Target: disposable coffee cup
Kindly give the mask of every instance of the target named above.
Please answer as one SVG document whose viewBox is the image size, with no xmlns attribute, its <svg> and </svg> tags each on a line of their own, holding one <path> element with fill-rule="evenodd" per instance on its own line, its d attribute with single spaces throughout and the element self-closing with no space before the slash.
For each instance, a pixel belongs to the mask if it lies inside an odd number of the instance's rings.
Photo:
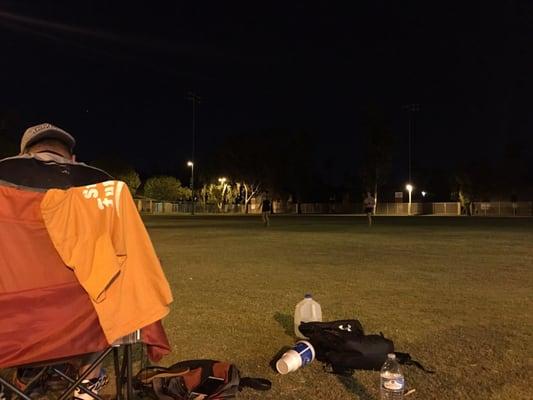
<svg viewBox="0 0 533 400">
<path fill-rule="evenodd" d="M 313 361 L 315 357 L 315 351 L 312 345 L 307 341 L 302 340 L 297 342 L 292 349 L 284 353 L 281 358 L 277 361 L 276 366 L 277 371 L 281 374 L 286 374 L 294 371 L 301 367 L 303 367 L 307 365 Z"/>
</svg>

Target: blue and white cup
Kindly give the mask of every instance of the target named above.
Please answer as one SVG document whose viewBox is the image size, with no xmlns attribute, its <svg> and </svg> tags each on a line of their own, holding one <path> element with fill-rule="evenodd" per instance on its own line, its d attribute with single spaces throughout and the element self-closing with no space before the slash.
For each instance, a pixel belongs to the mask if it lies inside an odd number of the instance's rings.
<svg viewBox="0 0 533 400">
<path fill-rule="evenodd" d="M 281 358 L 277 361 L 276 366 L 277 371 L 281 374 L 286 374 L 294 371 L 301 367 L 303 367 L 307 365 L 313 361 L 315 357 L 315 350 L 313 346 L 308 341 L 302 340 L 296 343 L 291 350 L 284 353 Z"/>
</svg>

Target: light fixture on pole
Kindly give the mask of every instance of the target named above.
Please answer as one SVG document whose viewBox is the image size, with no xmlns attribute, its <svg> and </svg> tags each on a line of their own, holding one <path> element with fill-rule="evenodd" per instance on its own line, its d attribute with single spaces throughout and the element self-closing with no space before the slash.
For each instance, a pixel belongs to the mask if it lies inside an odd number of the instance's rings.
<svg viewBox="0 0 533 400">
<path fill-rule="evenodd" d="M 222 185 L 222 196 L 223 196 L 227 186 L 225 182 L 226 182 L 227 179 L 224 177 L 220 177 L 222 178 L 218 178 L 219 183 Z"/>
<path fill-rule="evenodd" d="M 191 168 L 191 177 L 190 181 L 191 197 L 191 215 L 194 215 L 195 211 L 195 204 L 194 185 L 194 163 L 191 161 L 187 161 L 187 166 Z"/>
<path fill-rule="evenodd" d="M 408 192 L 408 215 L 411 215 L 411 211 L 412 193 L 413 187 L 409 182 L 406 186 L 406 188 Z"/>
</svg>

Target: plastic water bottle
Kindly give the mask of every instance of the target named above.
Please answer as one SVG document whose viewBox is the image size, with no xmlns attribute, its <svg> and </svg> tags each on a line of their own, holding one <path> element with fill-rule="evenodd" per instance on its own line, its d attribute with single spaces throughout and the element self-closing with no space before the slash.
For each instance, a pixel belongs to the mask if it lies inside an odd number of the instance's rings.
<svg viewBox="0 0 533 400">
<path fill-rule="evenodd" d="M 381 400 L 403 400 L 404 386 L 405 383 L 403 373 L 394 353 L 390 353 L 381 370 L 380 377 L 380 396 Z"/>
<path fill-rule="evenodd" d="M 299 327 L 301 322 L 322 322 L 322 313 L 320 304 L 314 300 L 313 301 L 312 295 L 308 293 L 309 294 L 305 294 L 304 299 L 297 304 L 295 308 L 294 319 L 294 331 L 296 336 L 303 339 L 307 338 L 300 332 Z"/>
</svg>

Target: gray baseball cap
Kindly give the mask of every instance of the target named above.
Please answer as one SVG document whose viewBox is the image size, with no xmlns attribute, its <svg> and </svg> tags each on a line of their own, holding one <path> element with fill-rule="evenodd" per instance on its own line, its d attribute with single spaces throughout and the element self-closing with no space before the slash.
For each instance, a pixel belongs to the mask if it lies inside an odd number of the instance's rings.
<svg viewBox="0 0 533 400">
<path fill-rule="evenodd" d="M 69 147 L 70 151 L 72 151 L 76 143 L 74 137 L 60 128 L 48 123 L 44 123 L 28 128 L 23 135 L 20 144 L 21 155 L 25 152 L 26 148 L 39 141 L 45 139 L 56 139 L 61 141 Z"/>
</svg>

